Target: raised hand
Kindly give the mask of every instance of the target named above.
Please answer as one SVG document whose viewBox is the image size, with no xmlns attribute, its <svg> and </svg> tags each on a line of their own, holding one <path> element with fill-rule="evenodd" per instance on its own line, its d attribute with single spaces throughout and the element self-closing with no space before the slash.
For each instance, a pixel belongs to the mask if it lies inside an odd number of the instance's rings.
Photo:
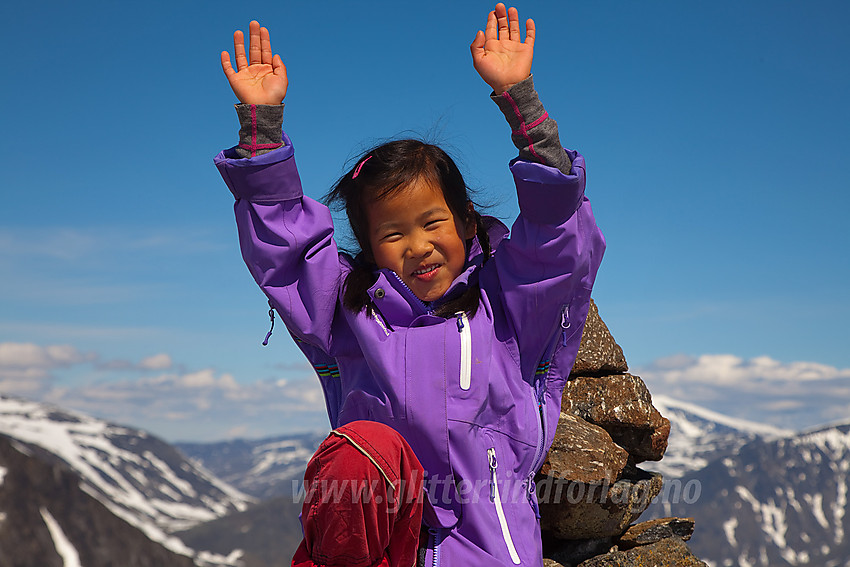
<svg viewBox="0 0 850 567">
<path fill-rule="evenodd" d="M 245 104 L 257 104 L 274 105 L 281 104 L 286 94 L 288 83 L 286 69 L 279 55 L 272 55 L 269 32 L 256 21 L 249 23 L 249 58 L 246 58 L 243 33 L 238 29 L 234 34 L 234 49 L 238 72 L 234 70 L 231 64 L 229 53 L 225 50 L 221 54 L 221 65 L 233 91 L 239 100 Z"/>
<path fill-rule="evenodd" d="M 470 47 L 473 60 L 473 66 L 485 82 L 492 87 L 496 94 L 500 94 L 515 84 L 525 79 L 530 75 L 533 56 L 533 48 L 535 36 L 535 24 L 530 18 L 526 22 L 526 40 L 521 42 L 520 25 L 516 8 L 506 9 L 504 4 L 498 3 L 489 14 L 485 32 L 479 30 Z"/>
</svg>

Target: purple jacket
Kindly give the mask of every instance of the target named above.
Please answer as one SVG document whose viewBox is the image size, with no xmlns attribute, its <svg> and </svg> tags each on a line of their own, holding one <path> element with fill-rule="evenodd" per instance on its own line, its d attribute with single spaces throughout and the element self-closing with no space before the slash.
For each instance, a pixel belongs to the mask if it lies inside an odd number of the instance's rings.
<svg viewBox="0 0 850 567">
<path fill-rule="evenodd" d="M 285 134 L 283 148 L 259 156 L 238 160 L 232 150 L 223 151 L 214 161 L 236 199 L 235 210 L 243 258 L 252 274 L 321 378 L 332 428 L 361 418 L 385 423 L 403 434 L 426 469 L 428 496 L 424 520 L 431 534 L 425 564 L 459 566 L 542 565 L 541 540 L 533 478 L 546 456 L 559 417 L 561 393 L 575 359 L 588 309 L 590 292 L 606 245 L 585 196 L 584 158 L 568 150 L 573 166 L 570 176 L 544 165 L 514 159 L 510 166 L 515 179 L 521 212 L 508 237 L 504 225 L 496 224 L 490 233 L 494 256 L 485 264 L 477 242 L 470 250 L 467 269 L 451 286 L 481 285 L 481 303 L 473 319 L 463 314 L 447 319 L 433 315 L 390 270 L 383 269 L 368 293 L 377 308 L 372 316 L 343 308 L 340 289 L 351 266 L 334 241 L 331 215 L 325 206 L 303 195 L 291 143 Z"/>
</svg>

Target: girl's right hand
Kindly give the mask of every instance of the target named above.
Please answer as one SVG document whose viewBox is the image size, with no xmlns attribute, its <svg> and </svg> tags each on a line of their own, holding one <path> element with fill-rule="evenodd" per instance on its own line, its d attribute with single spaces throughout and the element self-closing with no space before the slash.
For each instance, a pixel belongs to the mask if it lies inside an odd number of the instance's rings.
<svg viewBox="0 0 850 567">
<path fill-rule="evenodd" d="M 286 94 L 288 83 L 286 69 L 279 55 L 272 55 L 269 32 L 256 21 L 249 23 L 249 52 L 250 62 L 246 58 L 243 33 L 238 29 L 234 34 L 234 48 L 238 72 L 233 69 L 228 51 L 222 51 L 221 56 L 222 68 L 234 93 L 243 104 L 273 105 L 281 104 Z"/>
</svg>

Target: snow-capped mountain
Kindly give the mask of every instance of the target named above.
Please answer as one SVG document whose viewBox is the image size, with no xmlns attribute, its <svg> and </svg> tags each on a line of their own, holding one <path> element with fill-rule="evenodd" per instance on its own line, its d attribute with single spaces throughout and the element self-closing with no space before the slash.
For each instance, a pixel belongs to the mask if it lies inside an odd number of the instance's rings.
<svg viewBox="0 0 850 567">
<path fill-rule="evenodd" d="M 294 480 L 297 484 L 302 478 L 308 461 L 328 432 L 322 433 L 306 433 L 255 440 L 237 440 L 213 443 L 177 443 L 175 446 L 190 458 L 245 493 L 260 499 L 292 494 Z"/>
<path fill-rule="evenodd" d="M 81 489 L 80 476 L 39 447 L 27 445 L 0 434 L 0 565 L 24 567 L 108 567 L 116 565 L 123 567 L 194 567 L 192 558 L 173 553 L 109 511 L 106 507 Z"/>
<path fill-rule="evenodd" d="M 78 413 L 62 410 L 45 404 L 0 396 L 0 433 L 14 439 L 26 450 L 27 445 L 37 447 L 79 475 L 81 489 L 99 501 L 111 512 L 171 551 L 197 558 L 197 554 L 169 533 L 226 515 L 231 512 L 244 510 L 252 499 L 185 458 L 169 444 L 142 431 L 112 424 Z M 207 558 L 212 562 L 225 563 L 224 559 Z"/>
<path fill-rule="evenodd" d="M 245 567 L 279 567 L 288 565 L 302 539 L 302 533 L 299 515 L 302 507 L 299 499 L 288 496 L 279 496 L 264 501 L 249 508 L 243 512 L 234 513 L 176 534 L 179 538 L 192 548 L 208 550 L 221 556 L 231 555 L 234 550 L 240 550 L 241 554 L 240 558 Z"/>
<path fill-rule="evenodd" d="M 667 450 L 662 460 L 658 462 L 644 462 L 641 467 L 655 472 L 659 472 L 668 480 L 678 478 L 686 474 L 703 468 L 712 460 L 724 456 L 734 454 L 740 447 L 757 438 L 772 439 L 791 436 L 793 432 L 762 424 L 723 415 L 690 403 L 680 401 L 661 395 L 652 395 L 653 404 L 662 415 L 671 421 L 671 429 Z"/>
<path fill-rule="evenodd" d="M 697 528 L 689 545 L 699 557 L 716 565 L 764 566 L 813 565 L 828 567 L 850 566 L 850 516 L 847 512 L 850 465 L 850 423 L 826 427 L 789 437 L 771 440 L 757 439 L 741 447 L 736 454 L 717 459 L 701 470 L 678 479 L 683 489 L 665 512 L 676 516 L 697 518 Z"/>
</svg>

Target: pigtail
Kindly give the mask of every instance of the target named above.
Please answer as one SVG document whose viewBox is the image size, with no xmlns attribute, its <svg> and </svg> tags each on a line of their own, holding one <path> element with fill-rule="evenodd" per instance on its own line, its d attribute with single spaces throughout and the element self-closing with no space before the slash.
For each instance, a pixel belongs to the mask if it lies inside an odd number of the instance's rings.
<svg viewBox="0 0 850 567">
<path fill-rule="evenodd" d="M 358 313 L 366 308 L 367 314 L 371 316 L 371 299 L 368 294 L 368 291 L 377 280 L 377 266 L 366 261 L 361 253 L 352 259 L 352 268 L 345 279 L 343 289 L 343 306 L 354 313 Z"/>
<path fill-rule="evenodd" d="M 492 253 L 489 236 L 489 231 L 490 225 L 480 213 L 475 209 L 473 213 L 476 226 L 476 236 L 484 256 L 483 262 L 486 263 L 491 257 Z"/>
</svg>

